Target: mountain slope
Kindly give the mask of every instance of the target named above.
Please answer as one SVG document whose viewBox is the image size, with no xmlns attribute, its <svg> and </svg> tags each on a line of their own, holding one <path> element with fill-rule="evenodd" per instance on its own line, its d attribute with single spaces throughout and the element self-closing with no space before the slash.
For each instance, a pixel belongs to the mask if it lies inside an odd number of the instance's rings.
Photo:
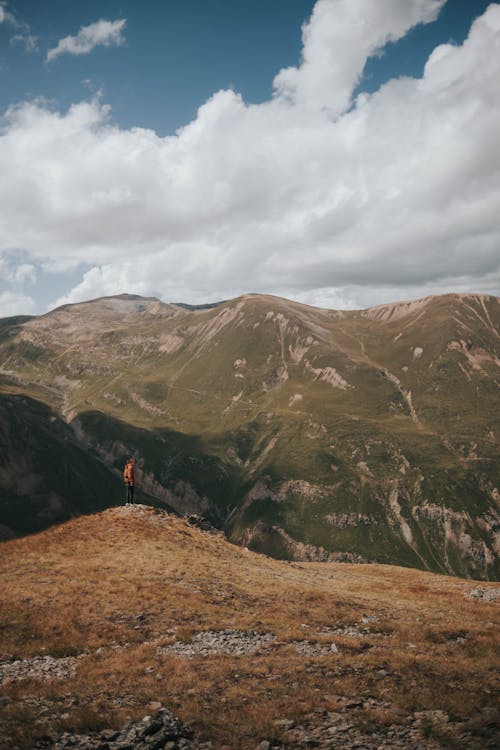
<svg viewBox="0 0 500 750">
<path fill-rule="evenodd" d="M 500 300 L 480 295 L 450 295 L 350 312 L 323 310 L 270 296 L 248 295 L 210 308 L 192 309 L 124 295 L 64 307 L 41 317 L 16 323 L 0 343 L 2 389 L 5 394 L 25 394 L 47 405 L 71 426 L 76 439 L 117 477 L 127 453 L 136 453 L 141 488 L 147 495 L 182 512 L 202 512 L 234 539 L 276 556 L 299 559 L 355 559 L 377 560 L 484 578 L 498 577 L 500 474 L 497 461 L 500 369 Z"/>
<path fill-rule="evenodd" d="M 262 740 L 275 747 L 352 747 L 437 750 L 441 747 L 475 750 L 498 746 L 498 714 L 495 690 L 499 587 L 487 582 L 479 588 L 467 581 L 391 566 L 282 562 L 235 547 L 220 534 L 208 534 L 165 512 L 140 505 L 111 509 L 57 526 L 31 537 L 6 542 L 0 549 L 0 620 L 3 629 L 0 650 L 0 748 L 33 748 L 40 737 L 40 747 L 94 747 L 90 740 L 78 746 L 72 736 L 119 728 L 164 706 L 194 729 L 194 748 L 209 740 L 214 748 L 255 749 Z M 112 748 L 114 732 L 107 731 L 107 741 Z"/>
</svg>

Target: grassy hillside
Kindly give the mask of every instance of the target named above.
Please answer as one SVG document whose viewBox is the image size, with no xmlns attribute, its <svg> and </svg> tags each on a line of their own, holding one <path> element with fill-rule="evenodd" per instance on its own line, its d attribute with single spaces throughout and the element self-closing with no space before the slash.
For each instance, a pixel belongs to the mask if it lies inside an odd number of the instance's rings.
<svg viewBox="0 0 500 750">
<path fill-rule="evenodd" d="M 140 486 L 146 498 L 184 512 L 202 512 L 236 541 L 288 559 L 360 559 L 401 564 L 484 579 L 499 577 L 500 483 L 498 421 L 500 410 L 500 301 L 493 296 L 449 295 L 358 311 L 343 312 L 318 309 L 274 297 L 250 295 L 213 306 L 193 309 L 125 295 L 61 308 L 39 318 L 9 322 L 0 344 L 0 386 L 5 395 L 24 394 L 47 406 L 70 426 L 82 450 L 117 477 L 128 454 L 136 454 Z M 17 504 L 28 526 L 33 513 L 24 499 Z M 63 462 L 71 474 L 74 460 L 62 450 Z M 67 492 L 65 499 L 70 505 L 76 498 Z M 25 529 L 10 523 L 16 533 Z"/>
<path fill-rule="evenodd" d="M 498 601 L 489 598 L 500 592 L 490 583 L 477 590 L 470 582 L 393 566 L 280 562 L 231 545 L 223 536 L 205 533 L 162 511 L 140 506 L 118 508 L 74 520 L 31 537 L 6 542 L 0 549 L 1 625 L 0 680 L 2 687 L 0 748 L 31 748 L 37 737 L 59 737 L 63 731 L 81 734 L 121 726 L 165 705 L 194 729 L 196 743 L 211 741 L 214 748 L 253 749 L 264 739 L 275 747 L 332 746 L 382 747 L 479 748 L 495 747 L 498 724 L 495 695 L 498 636 Z M 230 630 L 229 644 L 221 654 L 220 630 Z M 44 656 L 46 667 L 41 673 L 37 658 Z"/>
</svg>

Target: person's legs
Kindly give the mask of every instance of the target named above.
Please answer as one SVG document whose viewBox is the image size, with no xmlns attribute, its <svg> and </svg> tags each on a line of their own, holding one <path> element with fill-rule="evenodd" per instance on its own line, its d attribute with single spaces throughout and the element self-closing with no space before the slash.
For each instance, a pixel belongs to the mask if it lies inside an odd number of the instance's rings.
<svg viewBox="0 0 500 750">
<path fill-rule="evenodd" d="M 129 485 L 130 495 L 130 503 L 133 504 L 134 504 L 134 485 Z"/>
<path fill-rule="evenodd" d="M 129 485 L 127 484 L 125 484 L 125 504 L 129 504 Z"/>
</svg>

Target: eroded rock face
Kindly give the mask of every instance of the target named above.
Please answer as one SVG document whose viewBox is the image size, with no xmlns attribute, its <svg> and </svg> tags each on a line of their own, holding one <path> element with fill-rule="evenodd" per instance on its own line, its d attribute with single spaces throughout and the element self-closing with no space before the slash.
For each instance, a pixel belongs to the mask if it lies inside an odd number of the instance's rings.
<svg viewBox="0 0 500 750">
<path fill-rule="evenodd" d="M 469 570 L 478 577 L 488 577 L 488 571 L 492 569 L 496 561 L 496 550 L 499 544 L 500 532 L 500 519 L 491 513 L 485 516 L 473 519 L 469 513 L 464 511 L 458 511 L 431 503 L 426 503 L 412 508 L 412 515 L 425 536 L 431 533 L 434 540 L 434 547 L 451 550 L 462 559 L 464 569 Z M 490 538 L 489 546 L 483 538 L 478 538 L 477 527 L 481 528 Z"/>
<path fill-rule="evenodd" d="M 336 496 L 342 491 L 342 482 L 327 485 L 315 484 L 301 480 L 289 480 L 278 483 L 260 480 L 248 491 L 241 506 L 230 520 L 236 530 L 231 537 L 237 542 L 265 552 L 272 548 L 279 550 L 279 556 L 298 561 L 345 561 L 350 562 L 389 561 L 374 550 L 373 557 L 356 553 L 356 539 L 375 534 L 381 537 L 389 533 L 399 537 L 418 566 L 433 569 L 429 557 L 430 549 L 434 564 L 440 560 L 440 572 L 468 574 L 480 579 L 494 579 L 500 541 L 500 516 L 494 508 L 479 516 L 427 501 L 423 497 L 423 476 L 420 471 L 416 473 L 404 456 L 396 454 L 394 458 L 396 465 L 404 468 L 404 472 L 398 471 L 399 477 L 385 484 L 385 494 L 381 493 L 377 478 L 365 461 L 357 461 L 356 466 L 359 473 L 359 490 L 372 495 L 372 506 L 379 506 L 372 512 L 321 512 L 317 509 L 335 505 Z M 250 513 L 253 505 L 264 501 L 269 504 L 269 517 L 279 514 L 285 518 L 291 505 L 298 505 L 316 516 L 319 529 L 330 534 L 331 546 L 315 544 L 298 539 L 288 532 L 284 524 L 260 521 L 243 529 L 238 527 L 237 514 Z M 344 538 L 346 533 L 353 536 L 353 549 L 335 549 L 336 540 Z M 353 454 L 353 461 L 359 457 L 359 450 Z"/>
<path fill-rule="evenodd" d="M 252 529 L 247 529 L 243 538 L 237 541 L 257 551 L 266 551 L 268 547 L 272 546 L 281 552 L 280 556 L 289 560 L 307 562 L 335 562 L 366 563 L 370 561 L 356 553 L 348 551 L 330 551 L 321 546 L 297 541 L 281 527 L 276 525 L 269 526 L 259 521 Z"/>
</svg>

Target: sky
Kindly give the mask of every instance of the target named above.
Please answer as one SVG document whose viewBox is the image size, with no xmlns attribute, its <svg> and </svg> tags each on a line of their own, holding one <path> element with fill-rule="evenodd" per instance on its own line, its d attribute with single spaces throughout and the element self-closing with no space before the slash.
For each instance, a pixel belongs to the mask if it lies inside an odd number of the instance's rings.
<svg viewBox="0 0 500 750">
<path fill-rule="evenodd" d="M 250 292 L 273 294 L 331 309 L 350 309 L 450 292 L 500 294 L 500 3 L 477 0 L 291 0 L 87 0 L 85 4 L 59 0 L 0 0 L 0 316 L 43 313 L 57 305 L 125 292 L 196 304 L 228 299 Z"/>
</svg>

